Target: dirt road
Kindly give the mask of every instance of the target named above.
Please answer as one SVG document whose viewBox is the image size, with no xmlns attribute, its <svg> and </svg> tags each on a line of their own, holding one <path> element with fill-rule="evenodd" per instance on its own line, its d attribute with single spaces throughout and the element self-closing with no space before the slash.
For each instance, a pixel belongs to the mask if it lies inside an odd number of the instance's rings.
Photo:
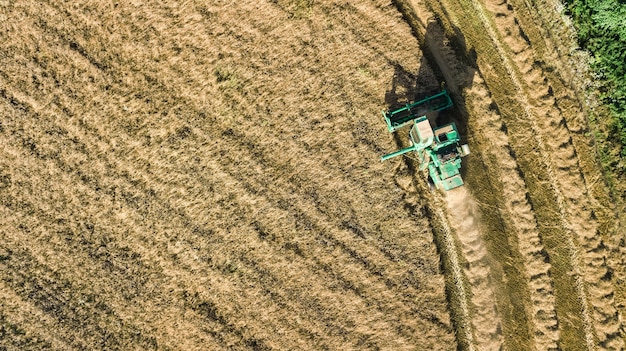
<svg viewBox="0 0 626 351">
<path fill-rule="evenodd" d="M 622 255 L 624 235 L 598 165 L 586 113 L 592 106 L 585 96 L 584 55 L 575 50 L 569 25 L 555 2 L 470 0 L 450 1 L 280 1 L 84 2 L 80 4 L 45 1 L 0 2 L 0 33 L 0 202 L 0 346 L 9 349 L 218 349 L 549 350 L 624 349 L 622 317 L 626 303 Z M 431 191 L 410 157 L 379 163 L 379 156 L 406 143 L 387 134 L 379 110 L 404 103 L 440 88 L 442 81 L 453 95 L 455 118 L 472 151 L 462 166 L 467 186 L 445 194 Z"/>
</svg>

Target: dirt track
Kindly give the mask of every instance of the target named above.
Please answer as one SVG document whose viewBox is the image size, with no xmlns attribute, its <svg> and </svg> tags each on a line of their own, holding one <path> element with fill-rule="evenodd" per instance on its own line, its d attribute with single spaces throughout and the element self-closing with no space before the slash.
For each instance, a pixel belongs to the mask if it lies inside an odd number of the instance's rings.
<svg viewBox="0 0 626 351">
<path fill-rule="evenodd" d="M 624 349 L 621 316 L 626 305 L 622 256 L 624 235 L 597 163 L 585 113 L 593 106 L 584 95 L 586 75 L 566 21 L 552 1 L 398 1 L 317 1 L 138 3 L 105 4 L 96 0 L 81 5 L 50 2 L 2 2 L 0 33 L 0 144 L 0 320 L 0 346 L 12 349 L 224 349 L 549 350 Z M 377 157 L 406 143 L 387 134 L 379 111 L 439 89 L 443 80 L 455 99 L 454 115 L 473 152 L 464 162 L 465 187 L 446 194 L 431 191 L 410 157 L 380 163 Z"/>
</svg>

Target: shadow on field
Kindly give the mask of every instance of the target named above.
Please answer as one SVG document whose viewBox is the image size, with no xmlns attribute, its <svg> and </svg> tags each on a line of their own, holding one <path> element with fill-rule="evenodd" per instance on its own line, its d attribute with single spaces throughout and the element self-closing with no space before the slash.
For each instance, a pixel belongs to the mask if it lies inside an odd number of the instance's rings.
<svg viewBox="0 0 626 351">
<path fill-rule="evenodd" d="M 428 24 L 423 40 L 419 40 L 423 55 L 420 60 L 420 66 L 417 73 L 410 72 L 399 63 L 395 63 L 395 72 L 389 88 L 385 95 L 385 102 L 389 110 L 395 110 L 415 101 L 434 95 L 444 89 L 448 90 L 454 103 L 453 107 L 440 112 L 436 118 L 436 125 L 442 125 L 455 121 L 464 140 L 467 135 L 467 121 L 468 115 L 465 102 L 461 93 L 464 89 L 472 86 L 473 77 L 477 69 L 475 49 L 468 50 L 466 44 L 464 36 L 457 26 L 453 28 L 453 34 L 447 34 L 438 22 L 433 21 Z M 414 33 L 419 30 L 411 23 Z"/>
<path fill-rule="evenodd" d="M 433 112 L 426 115 L 434 126 L 441 126 L 455 121 L 460 134 L 462 145 L 468 143 L 468 114 L 465 100 L 462 93 L 464 89 L 472 87 L 474 75 L 478 70 L 476 61 L 477 57 L 474 49 L 467 49 L 465 37 L 459 28 L 453 27 L 452 32 L 445 33 L 442 25 L 437 21 L 432 21 L 428 23 L 425 34 L 419 31 L 424 27 L 410 20 L 413 16 L 404 16 L 412 28 L 415 38 L 419 42 L 422 53 L 419 70 L 415 73 L 408 70 L 400 63 L 395 63 L 395 71 L 389 88 L 385 94 L 385 101 L 388 109 L 392 111 L 414 102 L 436 94 L 445 89 L 450 93 L 454 106 L 439 112 Z M 392 134 L 398 149 L 408 146 L 408 126 L 401 131 Z M 469 167 L 461 167 L 461 174 L 464 179 Z M 409 172 L 415 172 L 414 166 L 408 162 Z"/>
</svg>

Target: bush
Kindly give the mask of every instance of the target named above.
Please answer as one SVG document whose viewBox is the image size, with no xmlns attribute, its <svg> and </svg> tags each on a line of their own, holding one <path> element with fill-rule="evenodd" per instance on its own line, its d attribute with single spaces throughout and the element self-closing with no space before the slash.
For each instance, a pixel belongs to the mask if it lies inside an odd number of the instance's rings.
<svg viewBox="0 0 626 351">
<path fill-rule="evenodd" d="M 603 81 L 602 84 L 601 97 L 611 110 L 613 121 L 599 121 L 611 125 L 608 140 L 615 143 L 620 150 L 621 157 L 626 159 L 626 2 L 622 0 L 566 0 L 567 7 L 577 29 L 579 42 L 581 46 L 590 52 L 593 58 L 592 68 Z M 617 169 L 618 173 L 626 173 L 626 169 Z"/>
</svg>

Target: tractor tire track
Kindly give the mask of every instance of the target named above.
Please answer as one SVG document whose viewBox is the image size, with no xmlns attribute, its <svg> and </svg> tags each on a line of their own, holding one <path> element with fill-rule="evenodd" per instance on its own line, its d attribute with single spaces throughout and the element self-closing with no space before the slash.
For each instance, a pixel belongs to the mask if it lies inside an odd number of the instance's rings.
<svg viewBox="0 0 626 351">
<path fill-rule="evenodd" d="M 475 332 L 472 322 L 471 289 L 468 289 L 468 279 L 463 270 L 459 245 L 455 237 L 454 228 L 450 227 L 449 216 L 443 209 L 445 205 L 441 198 L 431 193 L 429 185 L 417 170 L 419 166 L 418 161 L 408 157 L 405 163 L 401 163 L 396 170 L 396 183 L 408 194 L 407 198 L 421 200 L 426 203 L 424 210 L 429 220 L 434 235 L 434 239 L 439 251 L 446 280 L 446 292 L 452 320 L 455 327 L 458 347 L 463 350 L 477 350 Z M 407 173 L 409 173 L 409 181 L 407 181 Z M 413 202 L 409 200 L 407 204 Z"/>
<path fill-rule="evenodd" d="M 492 279 L 492 272 L 489 261 L 489 256 L 484 239 L 484 231 L 480 223 L 481 219 L 478 213 L 476 204 L 465 186 L 448 192 L 445 196 L 448 212 L 448 221 L 454 230 L 456 240 L 460 243 L 460 250 L 465 266 L 464 273 L 467 278 L 471 293 L 470 298 L 472 314 L 472 324 L 475 336 L 475 345 L 478 350 L 498 350 L 502 348 L 503 341 L 501 320 L 496 301 L 496 296 Z"/>
</svg>

